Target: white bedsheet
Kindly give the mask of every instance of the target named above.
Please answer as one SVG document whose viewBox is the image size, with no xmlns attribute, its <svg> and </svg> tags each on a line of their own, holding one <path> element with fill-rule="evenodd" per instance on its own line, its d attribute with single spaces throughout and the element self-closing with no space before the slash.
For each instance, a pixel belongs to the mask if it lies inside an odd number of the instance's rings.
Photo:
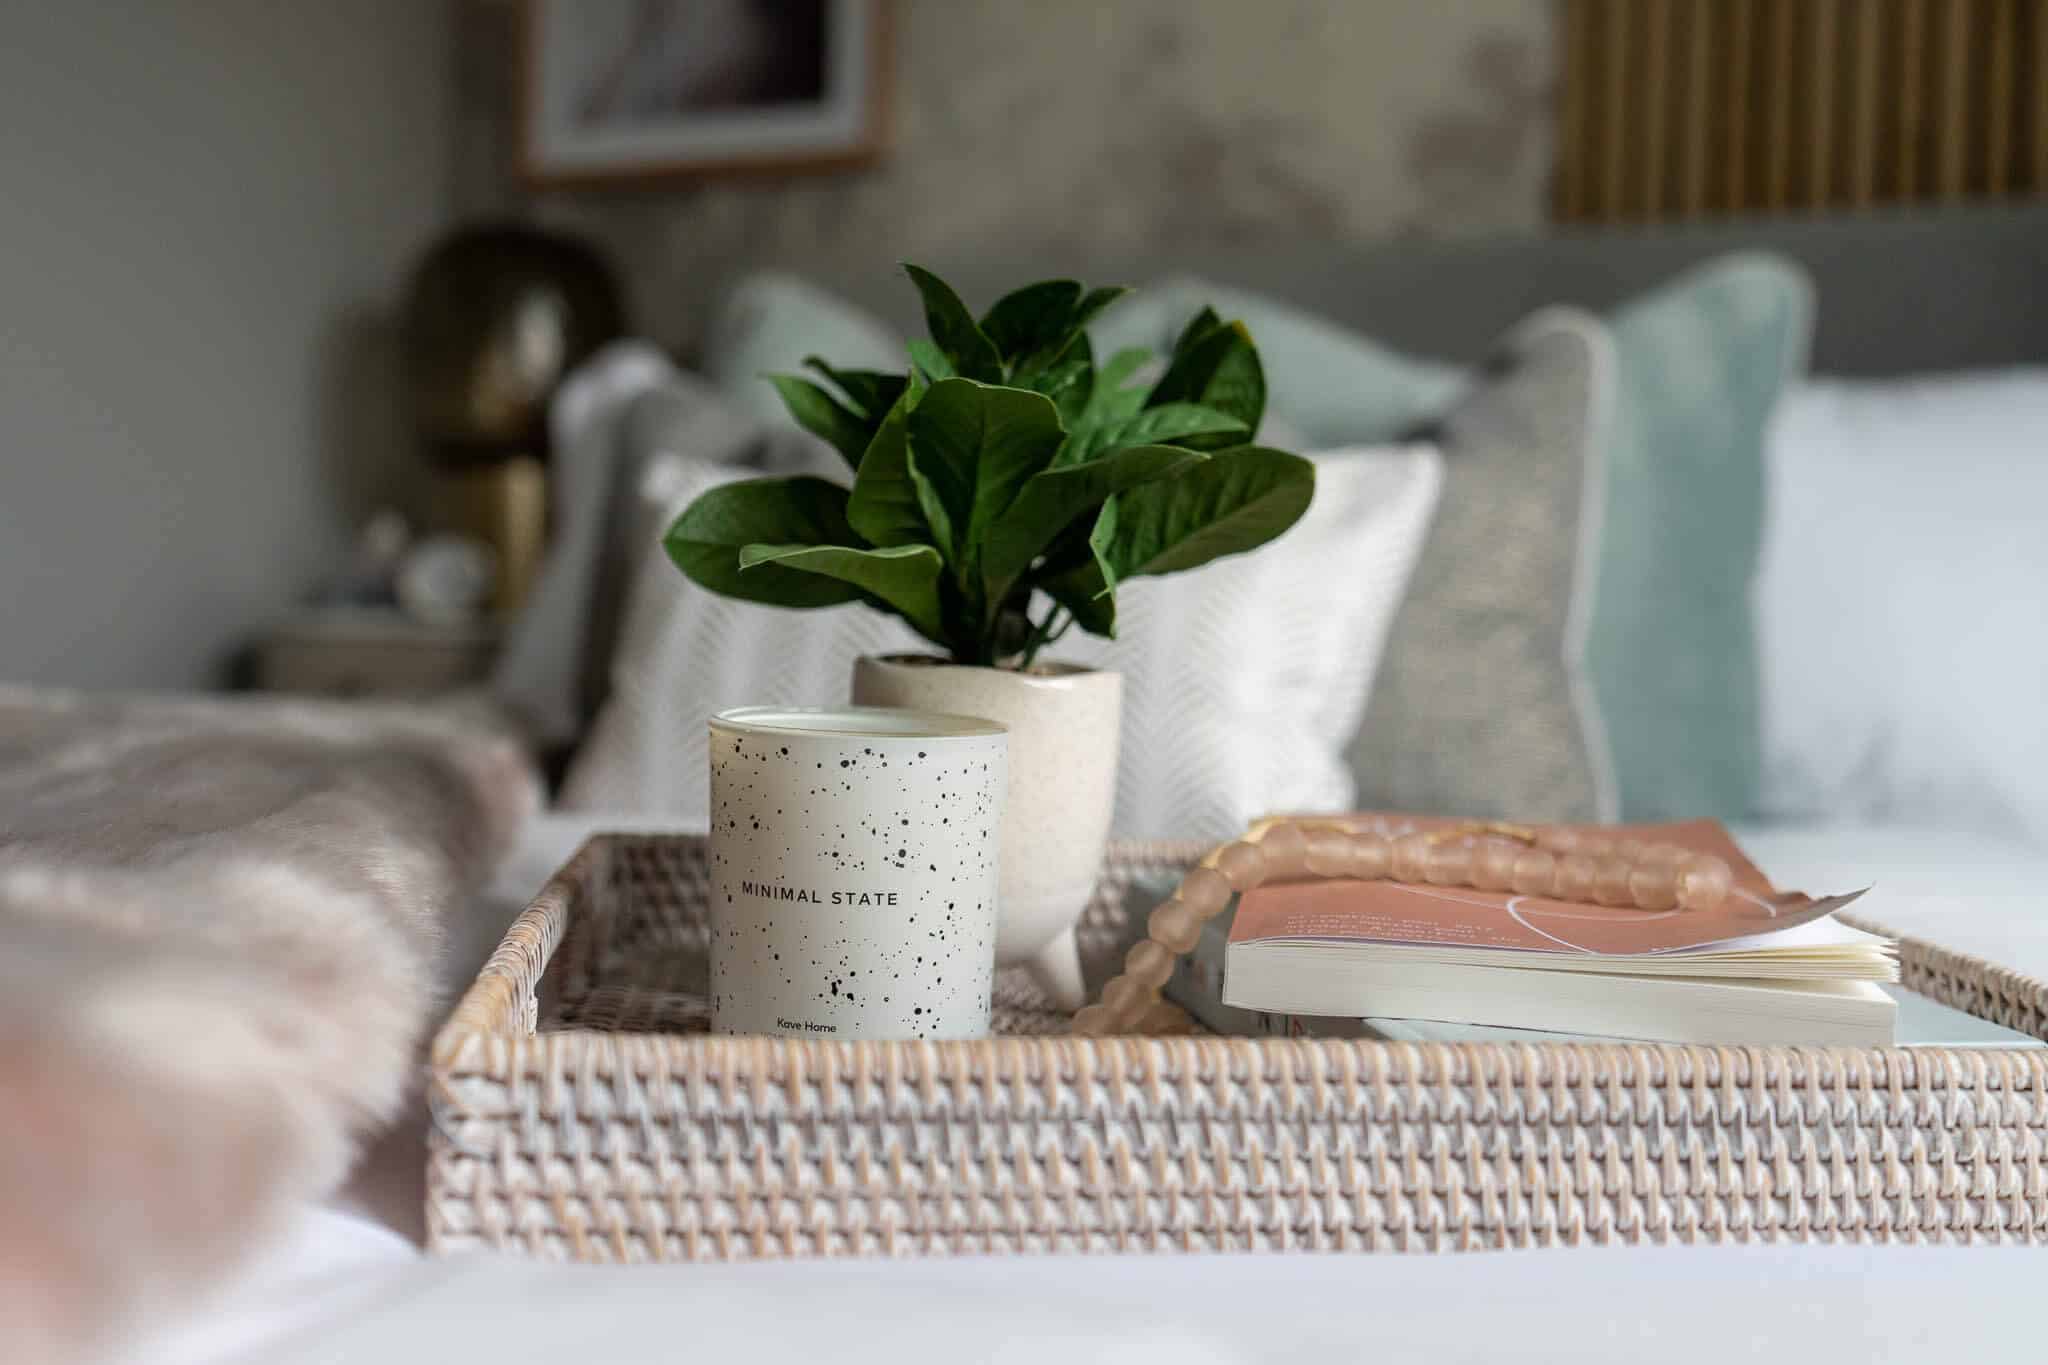
<svg viewBox="0 0 2048 1365">
<path fill-rule="evenodd" d="M 1821 893 L 1872 888 L 1849 912 L 1906 934 L 1989 959 L 2038 978 L 2048 978 L 2048 850 L 1965 832 L 1854 827 L 1837 829 L 1771 827 L 1735 830 L 1738 841 L 1776 885 Z"/>
<path fill-rule="evenodd" d="M 1244 1362 L 1569 1360 L 1586 1365 L 1687 1365 L 1767 1358 L 1788 1361 L 2038 1361 L 2043 1356 L 2033 1299 L 2048 1256 L 2030 1248 L 1773 1247 L 1566 1250 L 1433 1256 L 1178 1256 L 624 1267 L 552 1266 L 476 1256 L 366 1274 L 355 1298 L 329 1297 L 330 1313 L 247 1360 L 320 1364 L 488 1360 L 493 1365 L 675 1361 L 903 1365 L 916 1362 L 1157 1362 L 1162 1365 Z"/>
<path fill-rule="evenodd" d="M 330 1208 L 312 1209 L 217 1302 L 136 1352 L 135 1365 L 228 1365 L 243 1362 L 629 1362 L 732 1357 L 753 1362 L 1169 1361 L 1473 1360 L 1543 1358 L 1679 1365 L 1761 1355 L 1812 1362 L 1933 1359 L 2048 1359 L 2034 1304 L 2048 1254 L 2031 1248 L 1792 1246 L 1562 1250 L 1442 1256 L 1170 1256 L 781 1264 L 726 1267 L 571 1267 L 479 1256 L 433 1261 L 417 1251 L 421 1133 L 417 1117 L 374 1151 L 362 1178 Z M 2048 853 L 1970 835 L 1919 830 L 1739 830 L 1738 838 L 1778 884 L 1825 892 L 1876 884 L 1859 910 L 1893 927 L 2048 977 Z M 592 828 L 652 828 L 632 819 L 546 817 L 538 824 L 465 935 L 484 942 Z"/>
</svg>

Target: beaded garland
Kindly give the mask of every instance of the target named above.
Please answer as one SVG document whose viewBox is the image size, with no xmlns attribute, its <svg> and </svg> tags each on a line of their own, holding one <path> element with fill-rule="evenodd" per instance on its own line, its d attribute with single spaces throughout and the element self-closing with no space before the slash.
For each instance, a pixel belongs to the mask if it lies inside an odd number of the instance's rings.
<svg viewBox="0 0 2048 1365">
<path fill-rule="evenodd" d="M 1475 822 L 1442 830 L 1391 837 L 1324 824 L 1277 821 L 1212 851 L 1187 873 L 1173 897 L 1151 912 L 1147 937 L 1128 950 L 1121 973 L 1105 984 L 1100 1000 L 1075 1014 L 1072 1031 L 1085 1035 L 1178 1031 L 1186 1026 L 1186 1014 L 1160 995 L 1178 956 L 1195 948 L 1204 923 L 1222 913 L 1233 897 L 1265 883 L 1309 876 L 1465 887 L 1652 911 L 1715 909 L 1734 887 L 1726 860 L 1667 844 L 1583 834 L 1566 828 Z"/>
</svg>

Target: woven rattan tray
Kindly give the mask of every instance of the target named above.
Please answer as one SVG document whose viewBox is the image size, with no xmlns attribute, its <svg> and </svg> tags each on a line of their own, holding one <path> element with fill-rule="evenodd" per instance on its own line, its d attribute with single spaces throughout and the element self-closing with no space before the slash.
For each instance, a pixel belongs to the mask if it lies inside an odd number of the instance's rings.
<svg viewBox="0 0 2048 1365">
<path fill-rule="evenodd" d="M 999 977 L 996 1039 L 969 1043 L 860 1043 L 709 1037 L 699 994 L 706 945 L 704 842 L 691 836 L 596 837 L 518 919 L 433 1045 L 427 1215 L 431 1246 L 442 1251 L 487 1247 L 589 1261 L 690 1260 L 813 1255 L 1196 1249 L 1422 1249 L 1715 1240 L 2048 1240 L 2048 1050 L 1732 1048 L 1631 1045 L 1433 1045 L 1199 1037 L 1078 1039 L 1021 977 Z M 1905 984 L 1939 1000 L 2041 1037 L 2048 1026 L 2048 985 L 1981 961 L 1904 938 Z M 1099 973 L 1127 940 L 1120 894 L 1136 872 L 1190 864 L 1196 846 L 1117 846 L 1081 930 L 1084 954 Z"/>
</svg>

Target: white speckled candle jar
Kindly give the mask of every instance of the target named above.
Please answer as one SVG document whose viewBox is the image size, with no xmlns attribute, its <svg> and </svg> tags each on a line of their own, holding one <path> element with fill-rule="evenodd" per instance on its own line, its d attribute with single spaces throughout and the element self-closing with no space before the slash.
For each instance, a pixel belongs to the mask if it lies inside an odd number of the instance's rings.
<svg viewBox="0 0 2048 1365">
<path fill-rule="evenodd" d="M 722 1033 L 865 1039 L 976 1038 L 989 1031 L 998 900 L 1000 835 L 1007 778 L 1007 735 L 1002 725 L 969 717 L 880 708 L 742 708 L 721 713 L 710 720 L 711 978 L 715 1029 Z"/>
</svg>

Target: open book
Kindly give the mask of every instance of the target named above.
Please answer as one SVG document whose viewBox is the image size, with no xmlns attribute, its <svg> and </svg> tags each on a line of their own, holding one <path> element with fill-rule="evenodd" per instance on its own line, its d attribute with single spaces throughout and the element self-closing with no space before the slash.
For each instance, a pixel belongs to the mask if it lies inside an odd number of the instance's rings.
<svg viewBox="0 0 2048 1365">
<path fill-rule="evenodd" d="M 1226 950 L 1224 1003 L 1282 1014 L 1412 1018 L 1687 1042 L 1883 1044 L 1891 1040 L 1894 1002 L 1874 984 L 1898 979 L 1894 944 L 1838 922 L 1832 915 L 1854 895 L 1817 900 L 1775 890 L 1715 821 L 1621 828 L 1601 833 L 1683 846 L 1727 861 L 1735 891 L 1713 910 L 1642 911 L 1466 888 L 1378 882 L 1318 881 L 1270 885 L 1245 894 L 1237 907 Z M 1418 817 L 1364 815 L 1330 818 L 1389 836 L 1457 824 Z"/>
</svg>

